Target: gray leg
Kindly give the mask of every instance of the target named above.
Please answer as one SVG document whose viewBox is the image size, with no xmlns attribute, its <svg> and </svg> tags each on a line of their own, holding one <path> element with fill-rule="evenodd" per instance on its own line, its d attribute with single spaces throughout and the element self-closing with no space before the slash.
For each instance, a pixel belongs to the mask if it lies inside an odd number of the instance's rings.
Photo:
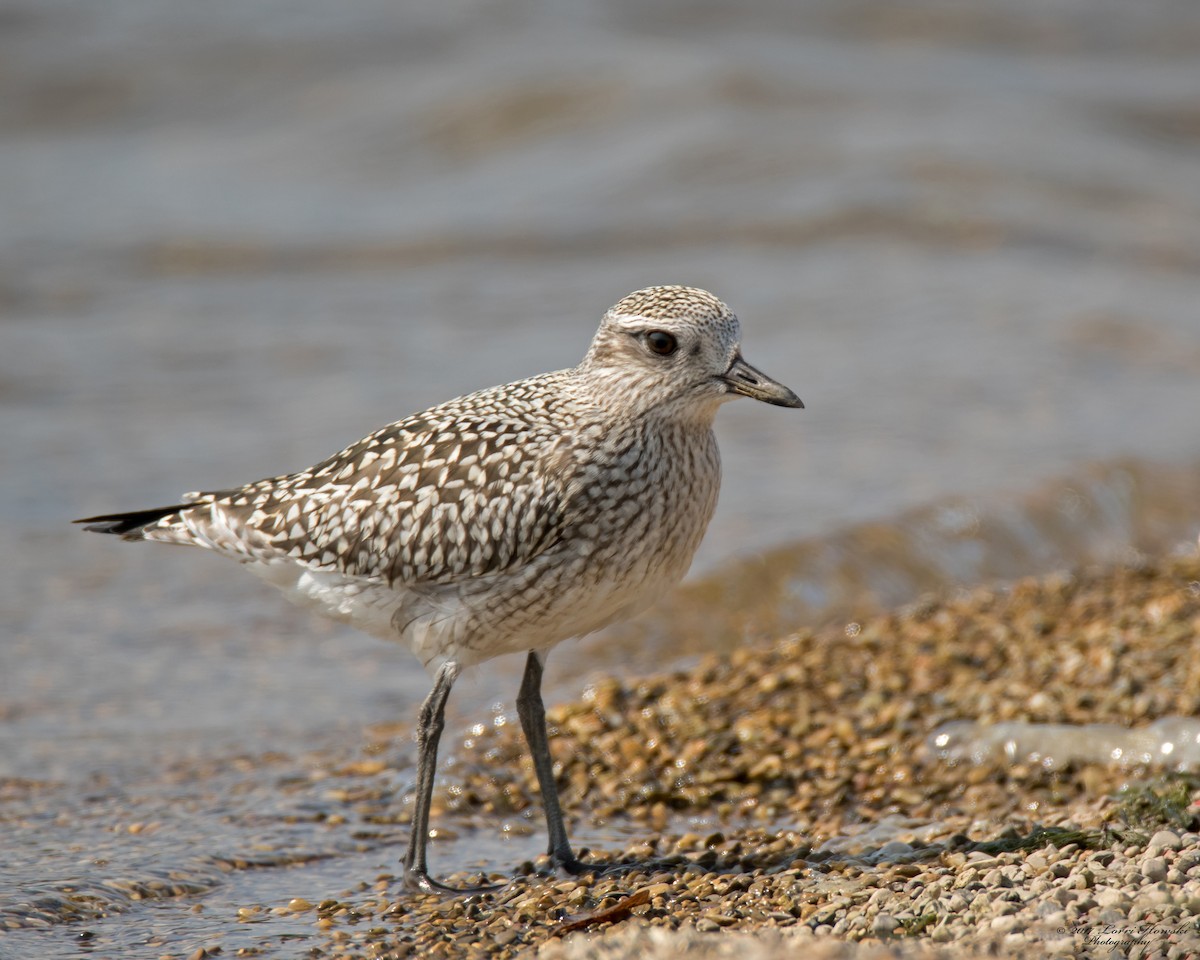
<svg viewBox="0 0 1200 960">
<path fill-rule="evenodd" d="M 453 890 L 429 878 L 426 857 L 430 810 L 437 763 L 438 743 L 444 727 L 444 712 L 451 689 L 459 673 L 459 665 L 451 660 L 443 665 L 436 674 L 433 688 L 421 706 L 417 730 L 418 755 L 416 801 L 411 830 L 410 844 L 404 860 L 405 881 L 408 886 L 426 892 L 467 892 Z"/>
<path fill-rule="evenodd" d="M 548 852 L 559 866 L 573 873 L 583 872 L 587 868 L 574 856 L 569 842 L 559 801 L 547 736 L 544 707 L 540 692 L 543 672 L 543 666 L 538 653 L 531 651 L 528 656 L 522 683 L 517 701 L 518 716 L 531 753 L 540 787 L 549 836 Z"/>
</svg>

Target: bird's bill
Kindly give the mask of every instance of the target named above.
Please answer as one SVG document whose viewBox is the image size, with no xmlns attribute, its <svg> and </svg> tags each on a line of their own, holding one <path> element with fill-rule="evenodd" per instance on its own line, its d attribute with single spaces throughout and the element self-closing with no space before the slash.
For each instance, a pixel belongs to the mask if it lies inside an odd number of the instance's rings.
<svg viewBox="0 0 1200 960">
<path fill-rule="evenodd" d="M 770 378 L 749 364 L 738 354 L 722 378 L 730 392 L 775 405 L 792 408 L 803 408 L 804 404 L 796 394 L 784 385 Z"/>
</svg>

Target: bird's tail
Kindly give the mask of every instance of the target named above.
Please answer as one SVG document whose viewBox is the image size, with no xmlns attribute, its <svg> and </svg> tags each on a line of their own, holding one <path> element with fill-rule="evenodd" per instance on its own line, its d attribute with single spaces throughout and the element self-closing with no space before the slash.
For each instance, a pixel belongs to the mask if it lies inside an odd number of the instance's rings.
<svg viewBox="0 0 1200 960">
<path fill-rule="evenodd" d="M 88 524 L 83 528 L 87 531 L 119 535 L 128 540 L 144 539 L 143 534 L 145 528 L 160 521 L 167 520 L 194 505 L 190 504 L 177 504 L 171 506 L 84 518 L 72 522 Z"/>
</svg>

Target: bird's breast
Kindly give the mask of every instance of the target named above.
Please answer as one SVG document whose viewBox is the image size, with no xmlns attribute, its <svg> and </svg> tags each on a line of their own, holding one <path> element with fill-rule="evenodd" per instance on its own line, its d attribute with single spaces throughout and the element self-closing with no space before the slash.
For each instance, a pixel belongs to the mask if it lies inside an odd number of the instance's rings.
<svg viewBox="0 0 1200 960">
<path fill-rule="evenodd" d="M 630 597 L 644 593 L 653 597 L 673 585 L 686 573 L 715 509 L 720 483 L 720 458 L 712 430 L 680 428 L 648 431 L 632 439 L 617 437 L 610 438 L 611 459 L 588 477 L 589 503 L 575 534 L 591 545 L 589 566 L 599 585 L 617 584 Z"/>
</svg>

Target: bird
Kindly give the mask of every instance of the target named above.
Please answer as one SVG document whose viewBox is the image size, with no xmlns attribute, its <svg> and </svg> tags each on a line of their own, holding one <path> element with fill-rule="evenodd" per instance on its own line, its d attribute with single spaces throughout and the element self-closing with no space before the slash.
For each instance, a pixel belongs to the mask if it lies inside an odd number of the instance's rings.
<svg viewBox="0 0 1200 960">
<path fill-rule="evenodd" d="M 793 409 L 805 406 L 795 393 L 744 361 L 739 320 L 724 302 L 703 289 L 668 284 L 634 291 L 606 311 L 583 359 L 577 366 L 474 392 L 389 424 L 309 468 L 232 488 L 185 493 L 174 505 L 84 518 L 85 529 L 124 538 L 201 547 L 235 560 L 294 600 L 375 636 L 407 645 L 434 681 L 418 712 L 416 790 L 402 881 L 415 892 L 462 893 L 430 876 L 426 849 L 439 741 L 451 687 L 463 670 L 504 654 L 526 654 L 516 706 L 541 793 L 551 864 L 574 875 L 593 869 L 575 856 L 566 829 L 550 756 L 541 687 L 546 656 L 561 641 L 584 636 L 649 607 L 685 576 L 715 509 L 722 470 L 713 426 L 718 407 L 739 396 Z"/>
</svg>

